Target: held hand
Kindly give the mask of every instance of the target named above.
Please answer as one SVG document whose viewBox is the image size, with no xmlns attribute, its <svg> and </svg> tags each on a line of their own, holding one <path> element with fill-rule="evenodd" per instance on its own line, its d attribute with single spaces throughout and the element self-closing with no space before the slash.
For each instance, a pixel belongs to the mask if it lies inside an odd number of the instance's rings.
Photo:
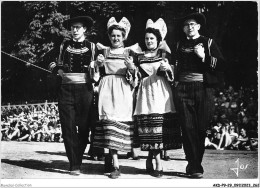
<svg viewBox="0 0 260 188">
<path fill-rule="evenodd" d="M 132 70 L 136 68 L 136 67 L 133 62 L 133 58 L 130 56 L 128 57 L 126 57 L 125 60 L 125 65 L 126 65 L 128 69 L 132 69 Z"/>
<path fill-rule="evenodd" d="M 63 77 L 64 71 L 61 69 L 58 70 L 58 75 L 62 77 Z"/>
<path fill-rule="evenodd" d="M 194 49 L 195 54 L 197 54 L 197 56 L 203 59 L 205 58 L 205 52 L 204 47 L 200 44 L 199 44 L 195 46 Z"/>
<path fill-rule="evenodd" d="M 96 95 L 98 92 L 98 88 L 99 90 L 98 86 L 94 86 L 93 90 Z"/>
<path fill-rule="evenodd" d="M 105 58 L 104 57 L 102 54 L 99 54 L 97 57 L 96 63 L 98 66 L 102 66 L 104 62 Z"/>
<path fill-rule="evenodd" d="M 170 70 L 170 66 L 168 60 L 169 59 L 166 59 L 162 61 L 160 65 L 160 70 L 165 71 Z"/>
</svg>

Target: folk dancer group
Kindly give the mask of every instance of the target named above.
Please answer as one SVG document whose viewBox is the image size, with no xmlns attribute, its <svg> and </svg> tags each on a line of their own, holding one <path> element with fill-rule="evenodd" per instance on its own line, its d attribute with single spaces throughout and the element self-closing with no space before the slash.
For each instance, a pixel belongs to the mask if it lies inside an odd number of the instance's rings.
<svg viewBox="0 0 260 188">
<path fill-rule="evenodd" d="M 127 47 L 123 45 L 129 34 L 131 25 L 127 18 L 123 17 L 118 23 L 113 16 L 107 23 L 107 31 L 111 46 L 105 46 L 99 43 L 95 44 L 87 40 L 84 33 L 93 26 L 93 19 L 87 16 L 74 17 L 63 22 L 63 26 L 71 31 L 72 39 L 64 40 L 60 47 L 58 62 L 52 62 L 49 66 L 52 72 L 59 75 L 61 80 L 58 103 L 63 136 L 66 153 L 69 160 L 71 175 L 79 175 L 84 152 L 89 141 L 89 130 L 95 120 L 91 144 L 93 148 L 106 148 L 110 152 L 106 154 L 104 161 L 104 171 L 109 177 L 114 179 L 120 177 L 120 166 L 118 158 L 118 152 L 133 152 L 133 148 L 139 148 L 143 151 L 148 151 L 146 163 L 146 172 L 155 177 L 163 177 L 163 167 L 161 161 L 161 152 L 173 149 L 179 149 L 183 146 L 187 162 L 186 173 L 193 178 L 202 178 L 204 170 L 201 164 L 204 152 L 204 142 L 208 123 L 214 109 L 213 101 L 215 80 L 215 72 L 221 69 L 223 58 L 214 40 L 200 35 L 198 30 L 206 24 L 204 14 L 194 13 L 181 19 L 183 32 L 186 36 L 178 42 L 177 48 L 173 55 L 175 58 L 171 60 L 171 51 L 166 42 L 167 26 L 161 17 L 155 23 L 151 19 L 147 20 L 144 39 L 145 49 L 141 49 L 138 43 Z M 98 120 L 93 119 L 93 108 L 94 84 L 97 85 L 98 99 Z M 152 163 L 155 158 L 155 165 Z"/>
</svg>

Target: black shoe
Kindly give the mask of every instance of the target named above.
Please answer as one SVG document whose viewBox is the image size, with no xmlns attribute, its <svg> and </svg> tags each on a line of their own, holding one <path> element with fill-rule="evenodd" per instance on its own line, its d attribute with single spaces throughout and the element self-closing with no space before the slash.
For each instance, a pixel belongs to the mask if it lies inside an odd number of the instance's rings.
<svg viewBox="0 0 260 188">
<path fill-rule="evenodd" d="M 95 155 L 91 155 L 89 159 L 91 160 L 98 161 L 98 157 Z"/>
<path fill-rule="evenodd" d="M 135 160 L 140 160 L 140 157 L 138 156 L 133 156 L 132 159 Z"/>
<path fill-rule="evenodd" d="M 190 164 L 188 162 L 188 165 L 186 167 L 186 173 L 187 175 L 191 175 L 192 173 L 192 169 Z"/>
<path fill-rule="evenodd" d="M 119 177 L 121 174 L 119 168 L 113 167 L 113 171 L 110 173 L 109 178 L 115 179 Z"/>
<path fill-rule="evenodd" d="M 132 152 L 128 152 L 126 156 L 127 160 L 128 159 L 132 158 L 134 160 L 140 160 L 140 157 L 133 154 L 135 153 Z"/>
<path fill-rule="evenodd" d="M 102 155 L 92 155 L 88 158 L 91 160 L 98 161 L 104 161 L 105 159 L 106 158 Z"/>
<path fill-rule="evenodd" d="M 105 159 L 105 157 L 103 156 L 98 156 L 97 159 L 99 161 L 104 161 Z"/>
<path fill-rule="evenodd" d="M 129 159 L 131 158 L 132 154 L 132 152 L 127 152 L 126 158 Z"/>
<path fill-rule="evenodd" d="M 186 167 L 186 174 L 191 176 L 191 178 L 193 178 L 198 179 L 203 177 L 203 173 L 204 171 L 202 166 L 199 167 L 201 168 L 196 169 L 192 168 L 192 166 L 189 162 L 188 165 Z"/>
<path fill-rule="evenodd" d="M 171 160 L 169 156 L 165 156 L 164 155 L 163 160 L 168 161 L 170 161 Z"/>
<path fill-rule="evenodd" d="M 70 175 L 77 176 L 79 176 L 81 173 L 79 169 L 78 170 L 74 170 L 70 171 Z"/>
<path fill-rule="evenodd" d="M 153 163 L 151 162 L 148 161 L 150 160 L 146 160 L 146 172 L 149 174 L 153 173 L 154 171 Z"/>
<path fill-rule="evenodd" d="M 198 179 L 203 178 L 203 174 L 199 172 L 196 172 L 191 174 L 191 178 Z"/>
<path fill-rule="evenodd" d="M 106 157 L 105 155 L 104 162 L 105 162 L 104 167 L 104 173 L 111 173 L 113 170 L 113 165 L 112 156 L 108 155 Z"/>
<path fill-rule="evenodd" d="M 155 177 L 160 178 L 163 176 L 163 170 L 158 171 L 160 170 L 154 170 L 152 174 L 151 175 Z"/>
</svg>

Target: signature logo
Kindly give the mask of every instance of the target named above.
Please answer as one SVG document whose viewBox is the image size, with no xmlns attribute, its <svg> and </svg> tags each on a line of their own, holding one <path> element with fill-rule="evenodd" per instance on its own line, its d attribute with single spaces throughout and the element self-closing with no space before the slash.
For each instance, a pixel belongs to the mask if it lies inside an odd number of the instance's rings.
<svg viewBox="0 0 260 188">
<path fill-rule="evenodd" d="M 239 170 L 243 170 L 247 169 L 248 165 L 249 164 L 243 165 L 245 164 L 240 164 L 239 162 L 239 158 L 234 162 L 238 165 L 237 166 L 236 168 L 230 168 L 230 170 L 234 171 L 238 178 L 239 174 Z"/>
</svg>

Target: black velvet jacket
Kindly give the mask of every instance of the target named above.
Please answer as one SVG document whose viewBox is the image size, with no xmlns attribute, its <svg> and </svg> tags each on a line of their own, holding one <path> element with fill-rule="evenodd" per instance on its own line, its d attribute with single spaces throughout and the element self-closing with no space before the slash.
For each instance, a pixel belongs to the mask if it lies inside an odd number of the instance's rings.
<svg viewBox="0 0 260 188">
<path fill-rule="evenodd" d="M 88 71 L 88 67 L 91 61 L 95 59 L 97 52 L 96 54 L 97 49 L 94 44 L 85 39 L 83 42 L 76 42 L 72 40 L 64 40 L 60 47 L 60 52 L 57 65 L 55 68 L 56 70 L 58 69 L 62 69 L 67 73 L 83 73 Z"/>
<path fill-rule="evenodd" d="M 182 40 L 177 43 L 176 53 L 174 58 L 175 60 L 175 80 L 178 81 L 180 73 L 184 72 L 199 73 L 203 74 L 204 80 L 205 85 L 210 86 L 215 86 L 223 83 L 224 75 L 223 72 L 225 68 L 225 62 L 223 56 L 214 40 L 204 36 L 200 36 L 199 38 L 195 39 L 191 39 L 189 40 L 186 38 Z M 194 49 L 195 45 L 200 45 L 204 46 L 205 52 L 205 58 L 204 62 L 195 54 Z"/>
</svg>

